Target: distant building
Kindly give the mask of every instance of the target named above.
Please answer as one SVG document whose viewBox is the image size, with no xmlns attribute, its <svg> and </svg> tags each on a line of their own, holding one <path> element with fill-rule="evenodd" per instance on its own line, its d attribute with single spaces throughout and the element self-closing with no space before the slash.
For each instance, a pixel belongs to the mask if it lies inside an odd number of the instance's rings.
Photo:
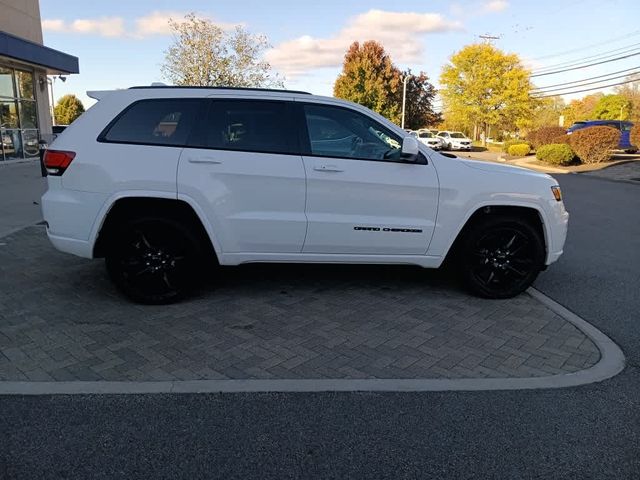
<svg viewBox="0 0 640 480">
<path fill-rule="evenodd" d="M 38 142 L 40 138 L 46 138 L 51 134 L 52 124 L 49 96 L 49 84 L 52 80 L 47 75 L 65 75 L 79 73 L 78 58 L 44 46 L 38 0 L 0 0 L 0 162 L 38 156 Z"/>
</svg>

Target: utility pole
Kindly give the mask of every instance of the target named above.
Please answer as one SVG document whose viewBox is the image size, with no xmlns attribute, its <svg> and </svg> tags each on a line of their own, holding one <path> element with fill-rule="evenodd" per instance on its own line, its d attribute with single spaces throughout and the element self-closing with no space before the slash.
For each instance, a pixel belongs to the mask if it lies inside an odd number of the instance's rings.
<svg viewBox="0 0 640 480">
<path fill-rule="evenodd" d="M 405 74 L 402 79 L 403 83 L 403 92 L 402 107 L 402 111 L 401 128 L 405 129 L 404 128 L 405 122 L 405 118 L 406 96 L 406 92 L 407 82 L 409 78 L 410 74 Z"/>
</svg>

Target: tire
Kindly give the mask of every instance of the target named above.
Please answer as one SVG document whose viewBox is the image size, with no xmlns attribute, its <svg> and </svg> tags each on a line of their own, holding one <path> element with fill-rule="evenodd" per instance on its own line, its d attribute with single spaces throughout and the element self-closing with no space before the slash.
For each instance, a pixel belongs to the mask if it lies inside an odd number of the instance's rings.
<svg viewBox="0 0 640 480">
<path fill-rule="evenodd" d="M 457 253 L 458 270 L 464 284 L 471 293 L 484 298 L 500 299 L 511 298 L 523 292 L 532 284 L 544 266 L 545 244 L 540 232 L 524 219 L 513 216 L 496 216 L 484 217 L 470 227 L 465 233 Z"/>
<path fill-rule="evenodd" d="M 180 222 L 169 218 L 153 217 L 146 217 L 128 221 L 118 227 L 110 239 L 110 244 L 105 256 L 105 262 L 108 274 L 118 289 L 135 302 L 146 304 L 166 304 L 176 302 L 183 298 L 198 284 L 201 277 L 200 267 L 204 258 L 202 244 L 196 235 Z"/>
</svg>

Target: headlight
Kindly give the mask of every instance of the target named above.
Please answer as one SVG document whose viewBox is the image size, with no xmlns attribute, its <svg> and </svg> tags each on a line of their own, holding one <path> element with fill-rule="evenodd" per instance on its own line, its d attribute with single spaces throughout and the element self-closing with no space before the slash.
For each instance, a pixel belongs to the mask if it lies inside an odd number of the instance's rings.
<svg viewBox="0 0 640 480">
<path fill-rule="evenodd" d="M 562 194 L 560 186 L 551 186 L 551 188 L 554 198 L 558 201 L 562 201 Z"/>
</svg>

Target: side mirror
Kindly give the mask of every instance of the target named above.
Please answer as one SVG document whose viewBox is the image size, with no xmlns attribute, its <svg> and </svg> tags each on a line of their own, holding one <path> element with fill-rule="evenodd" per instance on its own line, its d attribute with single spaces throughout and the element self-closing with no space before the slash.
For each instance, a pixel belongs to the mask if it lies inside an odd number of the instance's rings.
<svg viewBox="0 0 640 480">
<path fill-rule="evenodd" d="M 407 136 L 403 138 L 401 153 L 401 159 L 411 162 L 415 162 L 417 160 L 419 152 L 419 147 L 417 138 L 412 136 Z"/>
</svg>

